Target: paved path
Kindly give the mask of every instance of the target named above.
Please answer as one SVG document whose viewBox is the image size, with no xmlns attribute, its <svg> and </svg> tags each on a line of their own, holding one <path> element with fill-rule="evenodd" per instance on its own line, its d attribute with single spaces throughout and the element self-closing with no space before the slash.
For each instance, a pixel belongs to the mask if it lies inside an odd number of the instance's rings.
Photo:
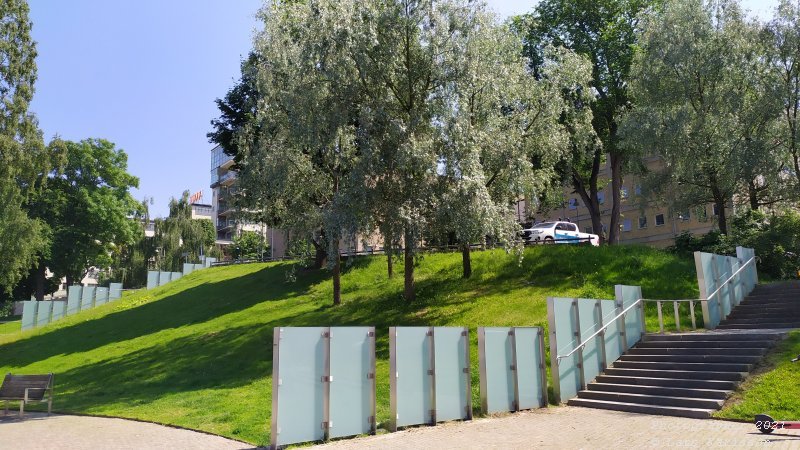
<svg viewBox="0 0 800 450">
<path fill-rule="evenodd" d="M 547 448 L 570 449 L 652 449 L 675 448 L 692 449 L 718 448 L 737 449 L 760 448 L 777 449 L 800 448 L 800 431 L 776 431 L 768 436 L 758 432 L 753 424 L 645 415 L 576 407 L 553 407 L 544 409 L 460 423 L 456 422 L 410 429 L 396 433 L 338 441 L 316 447 L 323 449 L 444 449 L 487 448 L 508 449 Z"/>
<path fill-rule="evenodd" d="M 5 417 L 0 408 L 0 449 L 12 449 L 16 450 L 37 449 L 161 449 L 175 450 L 182 449 L 235 449 L 252 448 L 249 445 L 212 435 L 148 423 L 120 419 L 65 415 L 49 415 L 38 413 L 26 413 L 23 419 L 19 419 L 14 412 Z"/>
</svg>

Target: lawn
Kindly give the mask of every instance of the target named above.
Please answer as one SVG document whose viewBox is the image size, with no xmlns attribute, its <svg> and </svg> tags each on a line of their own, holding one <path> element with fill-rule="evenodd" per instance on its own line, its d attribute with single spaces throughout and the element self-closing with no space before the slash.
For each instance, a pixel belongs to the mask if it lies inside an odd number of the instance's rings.
<svg viewBox="0 0 800 450">
<path fill-rule="evenodd" d="M 800 354 L 800 331 L 794 331 L 789 334 L 788 338 L 777 345 L 767 356 L 763 361 L 761 367 L 755 370 L 752 376 L 741 385 L 720 411 L 716 413 L 714 417 L 753 421 L 756 414 L 767 414 L 778 420 L 796 421 L 800 419 L 800 362 L 793 364 L 790 360 Z"/>
<path fill-rule="evenodd" d="M 428 254 L 421 259 L 416 273 L 418 301 L 409 305 L 402 300 L 403 274 L 387 279 L 385 257 L 365 257 L 350 261 L 342 278 L 343 305 L 333 308 L 329 273 L 322 271 L 299 272 L 295 282 L 287 282 L 288 262 L 229 266 L 202 270 L 157 289 L 126 294 L 121 300 L 72 316 L 42 329 L 0 335 L 0 372 L 55 373 L 57 395 L 54 407 L 58 411 L 126 417 L 177 425 L 218 434 L 258 445 L 268 445 L 271 391 L 272 329 L 277 326 L 375 325 L 377 333 L 378 371 L 378 421 L 388 419 L 388 327 L 395 325 L 442 325 L 469 326 L 475 354 L 476 326 L 546 326 L 546 296 L 613 298 L 614 284 L 641 285 L 646 298 L 696 298 L 698 294 L 693 261 L 648 248 L 635 246 L 600 247 L 549 246 L 526 249 L 521 265 L 517 256 L 498 250 L 473 253 L 473 278 L 461 280 L 461 254 Z M 474 404 L 478 406 L 478 370 L 473 370 Z M 658 327 L 654 319 L 648 319 L 650 327 Z M 477 368 L 478 358 L 473 354 L 472 362 Z"/>
<path fill-rule="evenodd" d="M 8 317 L 6 318 L 0 319 L 0 335 L 9 334 L 17 332 L 21 329 L 21 317 Z"/>
</svg>

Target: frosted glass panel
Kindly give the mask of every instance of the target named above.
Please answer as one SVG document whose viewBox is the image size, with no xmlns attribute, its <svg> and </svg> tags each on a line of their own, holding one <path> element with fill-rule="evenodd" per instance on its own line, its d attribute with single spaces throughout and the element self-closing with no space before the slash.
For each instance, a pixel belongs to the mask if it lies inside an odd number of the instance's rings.
<svg viewBox="0 0 800 450">
<path fill-rule="evenodd" d="M 375 401 L 373 396 L 374 388 L 374 328 L 368 327 L 331 327 L 330 350 L 330 374 L 332 378 L 330 385 L 330 426 L 329 437 L 333 438 L 368 433 L 373 430 L 370 418 L 374 415 Z"/>
<path fill-rule="evenodd" d="M 608 325 L 605 332 L 605 336 L 606 360 L 609 365 L 620 357 L 622 353 L 622 343 L 619 324 L 618 320 L 611 320 L 621 311 L 616 306 L 616 301 L 601 300 L 601 313 L 603 317 L 603 323 Z"/>
<path fill-rule="evenodd" d="M 122 290 L 123 288 L 122 283 L 110 283 L 109 290 L 109 300 L 113 300 L 121 298 L 122 294 Z"/>
<path fill-rule="evenodd" d="M 278 376 L 278 385 L 277 392 L 273 392 L 273 396 L 277 396 L 277 411 L 273 413 L 273 420 L 277 420 L 277 433 L 273 438 L 278 445 L 320 440 L 324 437 L 323 422 L 323 406 L 324 384 L 321 379 L 325 373 L 324 359 L 325 353 L 325 340 L 321 334 L 327 329 L 320 327 L 287 327 L 281 329 L 279 343 L 277 363 L 273 365 L 273 377 Z"/>
<path fill-rule="evenodd" d="M 67 305 L 67 301 L 54 301 L 52 311 L 51 322 L 54 322 L 64 317 L 66 312 Z"/>
<path fill-rule="evenodd" d="M 82 286 L 69 286 L 68 289 L 67 312 L 65 313 L 68 315 L 74 314 L 80 311 L 81 307 L 82 290 Z"/>
<path fill-rule="evenodd" d="M 160 271 L 159 276 L 158 286 L 162 286 L 170 282 L 171 280 L 171 272 L 161 272 Z"/>
<path fill-rule="evenodd" d="M 435 369 L 436 421 L 466 419 L 471 416 L 468 395 L 471 395 L 468 382 L 469 372 L 468 345 L 468 338 L 465 328 L 455 327 L 434 327 Z"/>
<path fill-rule="evenodd" d="M 107 303 L 109 299 L 109 288 L 105 287 L 97 287 L 95 295 L 95 306 L 98 306 Z"/>
<path fill-rule="evenodd" d="M 730 283 L 723 284 L 730 276 L 731 274 L 728 267 L 728 262 L 725 256 L 713 254 L 714 265 L 716 265 L 718 277 L 717 278 L 717 285 L 720 289 L 716 297 L 719 301 L 721 309 L 721 320 L 728 316 L 731 310 L 730 297 Z"/>
<path fill-rule="evenodd" d="M 170 279 L 171 281 L 175 281 L 181 278 L 182 277 L 182 273 L 180 272 L 171 272 L 171 276 Z"/>
<path fill-rule="evenodd" d="M 37 307 L 38 301 L 24 301 L 23 304 L 22 327 L 22 330 L 26 330 L 34 327 L 36 322 Z"/>
<path fill-rule="evenodd" d="M 578 299 L 577 303 L 580 320 L 581 342 L 587 339 L 602 328 L 600 309 L 597 299 Z M 587 384 L 595 379 L 596 377 L 604 368 L 602 364 L 602 348 L 600 341 L 596 336 L 586 342 L 585 346 L 582 352 L 584 371 L 584 379 Z"/>
<path fill-rule="evenodd" d="M 625 331 L 627 342 L 627 347 L 631 348 L 641 339 L 643 326 L 641 309 L 637 306 L 628 310 L 625 316 Z M 638 300 L 642 298 L 641 287 L 634 286 L 616 285 L 617 301 L 622 303 L 622 311 L 633 305 Z M 613 362 L 609 358 L 608 363 Z"/>
<path fill-rule="evenodd" d="M 37 310 L 36 327 L 47 325 L 50 321 L 52 311 L 53 301 L 40 301 Z"/>
<path fill-rule="evenodd" d="M 194 264 L 184 263 L 183 266 L 183 274 L 186 275 L 191 274 L 194 269 Z"/>
<path fill-rule="evenodd" d="M 510 327 L 486 327 L 479 330 L 479 337 L 483 343 L 483 359 L 481 363 L 483 376 L 481 380 L 481 394 L 484 413 L 515 411 L 515 378 L 513 373 L 510 369 L 513 364 L 513 340 Z"/>
<path fill-rule="evenodd" d="M 544 386 L 547 380 L 543 379 L 544 357 L 540 349 L 540 342 L 542 338 L 542 329 L 537 327 L 514 327 L 514 340 L 516 351 L 516 368 L 518 392 L 518 409 L 529 409 L 543 407 L 547 402 Z"/>
<path fill-rule="evenodd" d="M 575 396 L 580 388 L 580 375 L 577 365 L 579 363 L 578 352 L 573 353 L 570 357 L 562 358 L 560 362 L 556 359 L 556 355 L 565 355 L 574 349 L 578 343 L 574 334 L 577 330 L 577 324 L 575 320 L 574 308 L 572 304 L 574 299 L 566 298 L 552 298 L 552 303 L 554 323 L 551 321 L 551 339 L 555 338 L 553 342 L 558 346 L 554 349 L 551 342 L 551 370 L 558 375 L 554 380 L 554 388 L 558 389 L 560 401 L 565 401 Z"/>
<path fill-rule="evenodd" d="M 95 290 L 95 286 L 84 286 L 82 290 L 81 311 L 90 309 L 94 307 Z"/>
<path fill-rule="evenodd" d="M 394 329 L 395 333 L 395 356 L 396 360 L 395 371 L 396 395 L 396 426 L 403 426 L 429 423 L 431 419 L 430 412 L 432 408 L 432 377 L 428 371 L 432 369 L 431 364 L 430 341 L 427 335 L 430 327 L 399 327 Z"/>
<path fill-rule="evenodd" d="M 147 276 L 147 289 L 152 289 L 158 286 L 159 284 L 159 272 L 157 271 L 148 271 Z"/>
</svg>

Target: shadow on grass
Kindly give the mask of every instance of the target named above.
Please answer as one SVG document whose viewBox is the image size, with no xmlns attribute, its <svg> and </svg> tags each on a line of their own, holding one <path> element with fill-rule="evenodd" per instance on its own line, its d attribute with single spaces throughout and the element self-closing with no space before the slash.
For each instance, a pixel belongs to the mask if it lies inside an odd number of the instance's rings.
<svg viewBox="0 0 800 450">
<path fill-rule="evenodd" d="M 211 282 L 206 282 L 154 301 L 119 311 L 94 319 L 80 322 L 0 346 L 4 366 L 24 366 L 54 356 L 86 352 L 110 344 L 129 340 L 164 330 L 205 322 L 223 315 L 243 310 L 263 302 L 281 300 L 306 293 L 313 283 L 322 278 L 319 274 L 308 274 L 302 283 L 288 284 L 284 282 L 285 268 L 281 266 L 272 266 L 240 277 Z"/>
</svg>

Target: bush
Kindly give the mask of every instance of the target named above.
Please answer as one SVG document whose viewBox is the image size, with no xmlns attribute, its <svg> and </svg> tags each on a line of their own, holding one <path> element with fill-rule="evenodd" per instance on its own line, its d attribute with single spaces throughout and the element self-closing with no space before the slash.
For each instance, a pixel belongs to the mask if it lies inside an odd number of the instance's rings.
<svg viewBox="0 0 800 450">
<path fill-rule="evenodd" d="M 782 214 L 769 216 L 759 211 L 748 211 L 731 219 L 729 236 L 715 230 L 698 237 L 686 232 L 679 234 L 670 250 L 682 256 L 689 256 L 696 251 L 700 251 L 728 255 L 735 255 L 735 246 L 754 248 L 757 258 L 759 273 L 773 279 L 798 278 L 798 270 L 800 270 L 800 214 L 790 210 Z"/>
</svg>

